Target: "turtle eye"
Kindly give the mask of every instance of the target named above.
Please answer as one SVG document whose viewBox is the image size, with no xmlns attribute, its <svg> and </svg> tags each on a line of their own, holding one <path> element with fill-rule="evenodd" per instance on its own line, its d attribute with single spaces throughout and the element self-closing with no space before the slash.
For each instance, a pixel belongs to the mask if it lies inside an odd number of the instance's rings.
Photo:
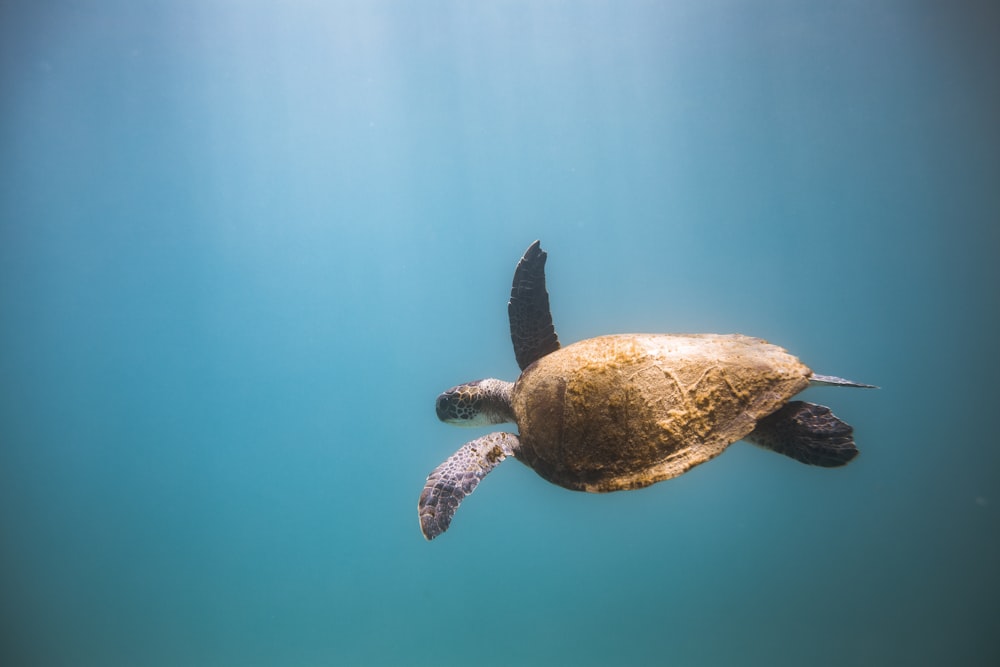
<svg viewBox="0 0 1000 667">
<path fill-rule="evenodd" d="M 436 401 L 436 413 L 440 420 L 454 425 L 465 426 L 473 426 L 480 425 L 481 410 L 480 399 L 476 393 L 468 391 L 468 385 L 461 385 L 446 391 L 439 395 Z"/>
<path fill-rule="evenodd" d="M 436 413 L 440 421 L 448 421 L 457 418 L 457 412 L 453 394 L 449 392 L 444 392 L 437 397 L 436 402 Z"/>
<path fill-rule="evenodd" d="M 453 423 L 467 420 L 471 417 L 468 397 L 463 394 L 458 388 L 452 388 L 439 395 L 436 401 L 436 412 L 440 420 Z"/>
</svg>

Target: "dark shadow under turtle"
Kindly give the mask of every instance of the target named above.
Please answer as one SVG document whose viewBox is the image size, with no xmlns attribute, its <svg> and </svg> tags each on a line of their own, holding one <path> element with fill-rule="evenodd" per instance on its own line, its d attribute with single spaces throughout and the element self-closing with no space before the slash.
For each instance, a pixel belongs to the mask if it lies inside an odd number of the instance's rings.
<svg viewBox="0 0 1000 667">
<path fill-rule="evenodd" d="M 475 489 L 481 479 L 507 456 L 514 456 L 551 482 L 576 491 L 603 492 L 639 488 L 679 475 L 721 453 L 731 443 L 743 439 L 808 464 L 827 467 L 843 466 L 857 456 L 852 427 L 835 416 L 826 406 L 789 399 L 812 384 L 871 388 L 867 385 L 815 373 L 784 349 L 756 338 L 735 334 L 622 334 L 592 338 L 561 348 L 552 322 L 544 273 L 546 255 L 537 241 L 530 246 L 516 267 L 508 310 L 514 352 L 522 373 L 515 383 L 489 378 L 456 386 L 437 397 L 436 411 L 442 422 L 470 426 L 516 422 L 519 433 L 495 432 L 468 442 L 431 473 L 420 496 L 418 509 L 422 533 L 429 540 L 446 531 L 461 501 Z"/>
</svg>

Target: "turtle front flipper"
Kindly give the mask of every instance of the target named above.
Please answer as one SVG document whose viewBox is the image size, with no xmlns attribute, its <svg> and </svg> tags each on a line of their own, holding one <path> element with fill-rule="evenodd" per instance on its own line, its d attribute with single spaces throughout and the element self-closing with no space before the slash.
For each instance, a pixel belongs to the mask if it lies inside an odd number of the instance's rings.
<svg viewBox="0 0 1000 667">
<path fill-rule="evenodd" d="M 511 336 L 518 365 L 522 370 L 535 361 L 561 348 L 553 325 L 546 286 L 544 269 L 547 255 L 540 247 L 540 242 L 536 240 L 528 248 L 516 266 L 508 308 Z"/>
<path fill-rule="evenodd" d="M 773 413 L 759 420 L 756 427 L 745 440 L 785 455 L 807 464 L 825 467 L 838 467 L 847 464 L 859 453 L 853 439 L 853 427 L 836 417 L 828 407 L 802 401 L 792 401 Z"/>
<path fill-rule="evenodd" d="M 429 475 L 419 500 L 418 511 L 422 532 L 427 540 L 431 540 L 447 530 L 454 515 L 463 499 L 473 491 L 479 483 L 494 467 L 508 456 L 513 456 L 519 444 L 517 435 L 503 432 L 494 432 L 465 444 Z"/>
</svg>

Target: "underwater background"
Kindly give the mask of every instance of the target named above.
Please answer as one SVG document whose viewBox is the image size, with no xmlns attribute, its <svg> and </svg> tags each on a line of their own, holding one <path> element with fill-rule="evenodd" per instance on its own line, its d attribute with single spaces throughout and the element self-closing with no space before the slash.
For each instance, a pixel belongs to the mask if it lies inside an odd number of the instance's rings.
<svg viewBox="0 0 1000 667">
<path fill-rule="evenodd" d="M 3 1 L 0 10 L 0 663 L 11 666 L 422 665 L 1000 665 L 1000 468 L 997 335 L 1000 310 L 1000 11 L 990 2 L 716 0 L 648 2 Z M 679 478 L 635 492 L 593 495 L 556 488 L 513 459 L 496 469 L 463 505 L 448 533 L 428 544 L 419 531 L 415 503 L 428 473 L 464 442 L 486 431 L 444 426 L 433 414 L 438 392 L 478 377 L 516 378 L 505 307 L 515 262 L 535 238 L 548 252 L 548 283 L 556 328 L 563 343 L 613 332 L 740 332 L 780 343 L 818 371 L 878 385 L 880 390 L 810 389 L 806 394 L 854 425 L 861 455 L 845 469 L 816 469 L 743 443 Z"/>
</svg>

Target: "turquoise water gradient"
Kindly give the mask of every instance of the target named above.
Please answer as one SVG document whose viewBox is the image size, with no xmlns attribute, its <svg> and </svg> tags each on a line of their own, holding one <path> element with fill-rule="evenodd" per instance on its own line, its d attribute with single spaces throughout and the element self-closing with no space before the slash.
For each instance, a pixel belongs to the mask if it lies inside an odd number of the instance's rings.
<svg viewBox="0 0 1000 667">
<path fill-rule="evenodd" d="M 0 5 L 0 664 L 11 667 L 413 665 L 927 666 L 1000 664 L 1000 456 L 996 425 L 1000 296 L 1000 14 L 992 3 L 959 1 L 348 2 L 14 0 Z M 546 249 L 555 325 L 564 343 L 612 331 L 743 332 L 784 345 L 818 371 L 881 385 L 878 391 L 820 388 L 807 394 L 854 425 L 862 456 L 842 470 L 814 469 L 743 443 L 680 478 L 632 493 L 582 495 L 548 484 L 514 460 L 499 467 L 463 505 L 447 535 L 427 544 L 419 533 L 415 501 L 429 471 L 477 432 L 437 422 L 433 398 L 453 384 L 485 376 L 516 378 L 505 310 L 513 266 L 536 237 Z"/>
</svg>

